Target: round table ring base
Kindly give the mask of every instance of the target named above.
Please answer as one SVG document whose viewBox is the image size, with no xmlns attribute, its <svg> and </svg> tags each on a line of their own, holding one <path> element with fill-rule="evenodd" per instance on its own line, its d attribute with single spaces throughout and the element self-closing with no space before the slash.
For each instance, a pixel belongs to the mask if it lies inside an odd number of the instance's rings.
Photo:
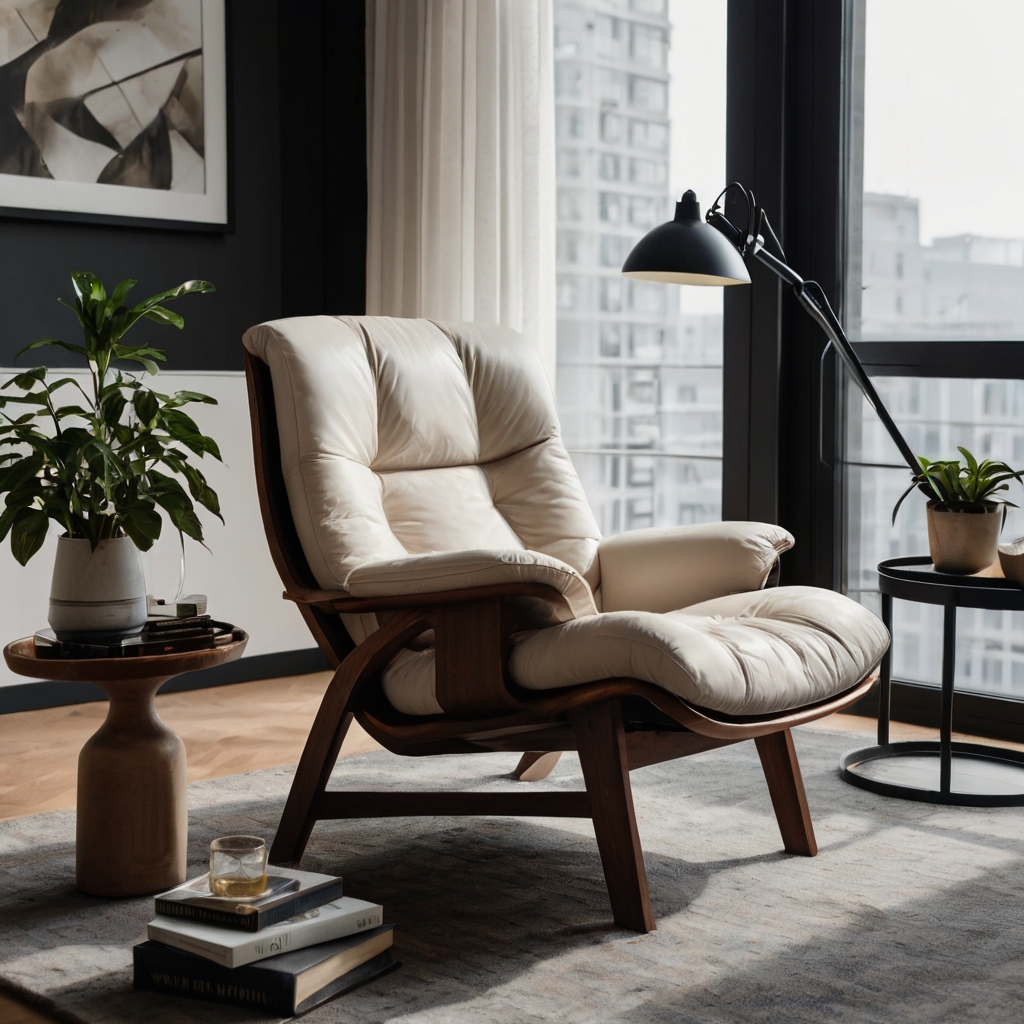
<svg viewBox="0 0 1024 1024">
<path fill-rule="evenodd" d="M 933 803 L 967 806 L 1024 806 L 1024 752 L 962 742 L 951 742 L 951 782 L 948 791 L 943 792 L 940 783 L 940 744 L 936 741 L 912 741 L 870 746 L 846 752 L 840 759 L 840 774 L 845 781 L 861 788 L 880 794 Z"/>
</svg>

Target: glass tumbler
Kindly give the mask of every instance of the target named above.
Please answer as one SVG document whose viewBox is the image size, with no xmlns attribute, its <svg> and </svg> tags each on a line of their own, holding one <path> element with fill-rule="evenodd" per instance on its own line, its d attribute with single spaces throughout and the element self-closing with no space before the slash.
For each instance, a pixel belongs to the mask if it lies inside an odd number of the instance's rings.
<svg viewBox="0 0 1024 1024">
<path fill-rule="evenodd" d="M 257 896 L 267 888 L 267 848 L 264 840 L 254 836 L 236 835 L 223 837 L 213 840 L 210 845 L 210 860 L 209 883 L 211 892 L 217 896 L 235 898 Z"/>
</svg>

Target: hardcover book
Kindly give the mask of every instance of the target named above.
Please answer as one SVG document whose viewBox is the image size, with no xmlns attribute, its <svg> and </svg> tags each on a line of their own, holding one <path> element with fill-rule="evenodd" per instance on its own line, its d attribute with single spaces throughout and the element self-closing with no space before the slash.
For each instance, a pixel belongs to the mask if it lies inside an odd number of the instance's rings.
<svg viewBox="0 0 1024 1024">
<path fill-rule="evenodd" d="M 242 638 L 242 631 L 229 624 L 213 620 L 208 616 L 197 616 L 190 619 L 170 620 L 148 620 L 141 632 L 127 636 L 121 635 L 63 635 L 59 638 L 53 629 L 38 630 L 34 637 L 35 654 L 41 658 L 102 658 L 144 656 L 214 648 Z"/>
<path fill-rule="evenodd" d="M 342 898 L 342 879 L 338 877 L 286 868 L 270 867 L 274 878 L 295 879 L 298 888 L 276 891 L 255 899 L 231 899 L 214 896 L 209 890 L 207 874 L 194 879 L 155 897 L 155 910 L 158 915 L 188 920 L 253 933 Z"/>
<path fill-rule="evenodd" d="M 284 1016 L 304 1013 L 331 998 L 392 970 L 396 965 L 389 951 L 393 940 L 393 925 L 385 925 L 342 939 L 276 955 L 232 970 L 199 956 L 152 941 L 134 946 L 134 987 L 231 1004 Z"/>
<path fill-rule="evenodd" d="M 150 922 L 146 931 L 149 939 L 201 956 L 225 967 L 234 968 L 278 954 L 341 938 L 382 925 L 382 906 L 365 901 L 346 897 L 255 933 L 233 931 L 212 925 L 176 918 L 162 917 Z"/>
</svg>

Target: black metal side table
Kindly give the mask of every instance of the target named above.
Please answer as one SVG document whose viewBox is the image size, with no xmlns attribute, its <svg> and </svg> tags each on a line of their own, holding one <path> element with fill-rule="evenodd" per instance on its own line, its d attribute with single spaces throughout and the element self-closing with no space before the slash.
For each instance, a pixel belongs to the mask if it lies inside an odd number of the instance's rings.
<svg viewBox="0 0 1024 1024">
<path fill-rule="evenodd" d="M 927 557 L 892 558 L 878 564 L 883 623 L 892 633 L 892 598 L 944 606 L 943 647 L 939 740 L 889 743 L 892 648 L 880 665 L 880 678 L 877 745 L 849 751 L 840 758 L 840 774 L 845 781 L 876 793 L 935 803 L 978 806 L 1024 805 L 1024 753 L 1002 748 L 951 741 L 953 713 L 957 607 L 1004 610 L 1024 610 L 1024 589 L 1004 578 L 957 575 L 936 571 Z"/>
</svg>

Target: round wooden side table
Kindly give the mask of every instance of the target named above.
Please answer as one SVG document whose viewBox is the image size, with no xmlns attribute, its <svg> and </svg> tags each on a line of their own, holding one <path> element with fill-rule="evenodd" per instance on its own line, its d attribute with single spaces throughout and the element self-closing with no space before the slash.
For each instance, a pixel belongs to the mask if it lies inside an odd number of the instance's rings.
<svg viewBox="0 0 1024 1024">
<path fill-rule="evenodd" d="M 846 782 L 877 793 L 928 802 L 972 806 L 1024 806 L 1024 753 L 1000 747 L 952 741 L 957 607 L 1024 611 L 1024 588 L 1002 577 L 949 574 L 935 570 L 928 557 L 913 556 L 889 559 L 878 564 L 882 621 L 891 634 L 893 598 L 943 606 L 943 643 L 939 727 L 939 740 L 889 742 L 892 647 L 881 661 L 880 674 L 877 744 L 845 753 L 840 760 L 840 774 Z"/>
<path fill-rule="evenodd" d="M 76 887 L 83 892 L 104 897 L 128 897 L 166 890 L 185 881 L 187 828 L 187 779 L 185 747 L 180 738 L 159 719 L 153 699 L 160 686 L 174 676 L 227 663 L 240 657 L 248 639 L 244 637 L 217 648 L 137 657 L 64 659 L 37 657 L 32 637 L 17 640 L 4 647 L 4 658 L 11 671 L 28 677 L 93 683 L 103 689 L 110 701 L 106 720 L 80 751 L 78 766 L 76 844 Z"/>
</svg>

